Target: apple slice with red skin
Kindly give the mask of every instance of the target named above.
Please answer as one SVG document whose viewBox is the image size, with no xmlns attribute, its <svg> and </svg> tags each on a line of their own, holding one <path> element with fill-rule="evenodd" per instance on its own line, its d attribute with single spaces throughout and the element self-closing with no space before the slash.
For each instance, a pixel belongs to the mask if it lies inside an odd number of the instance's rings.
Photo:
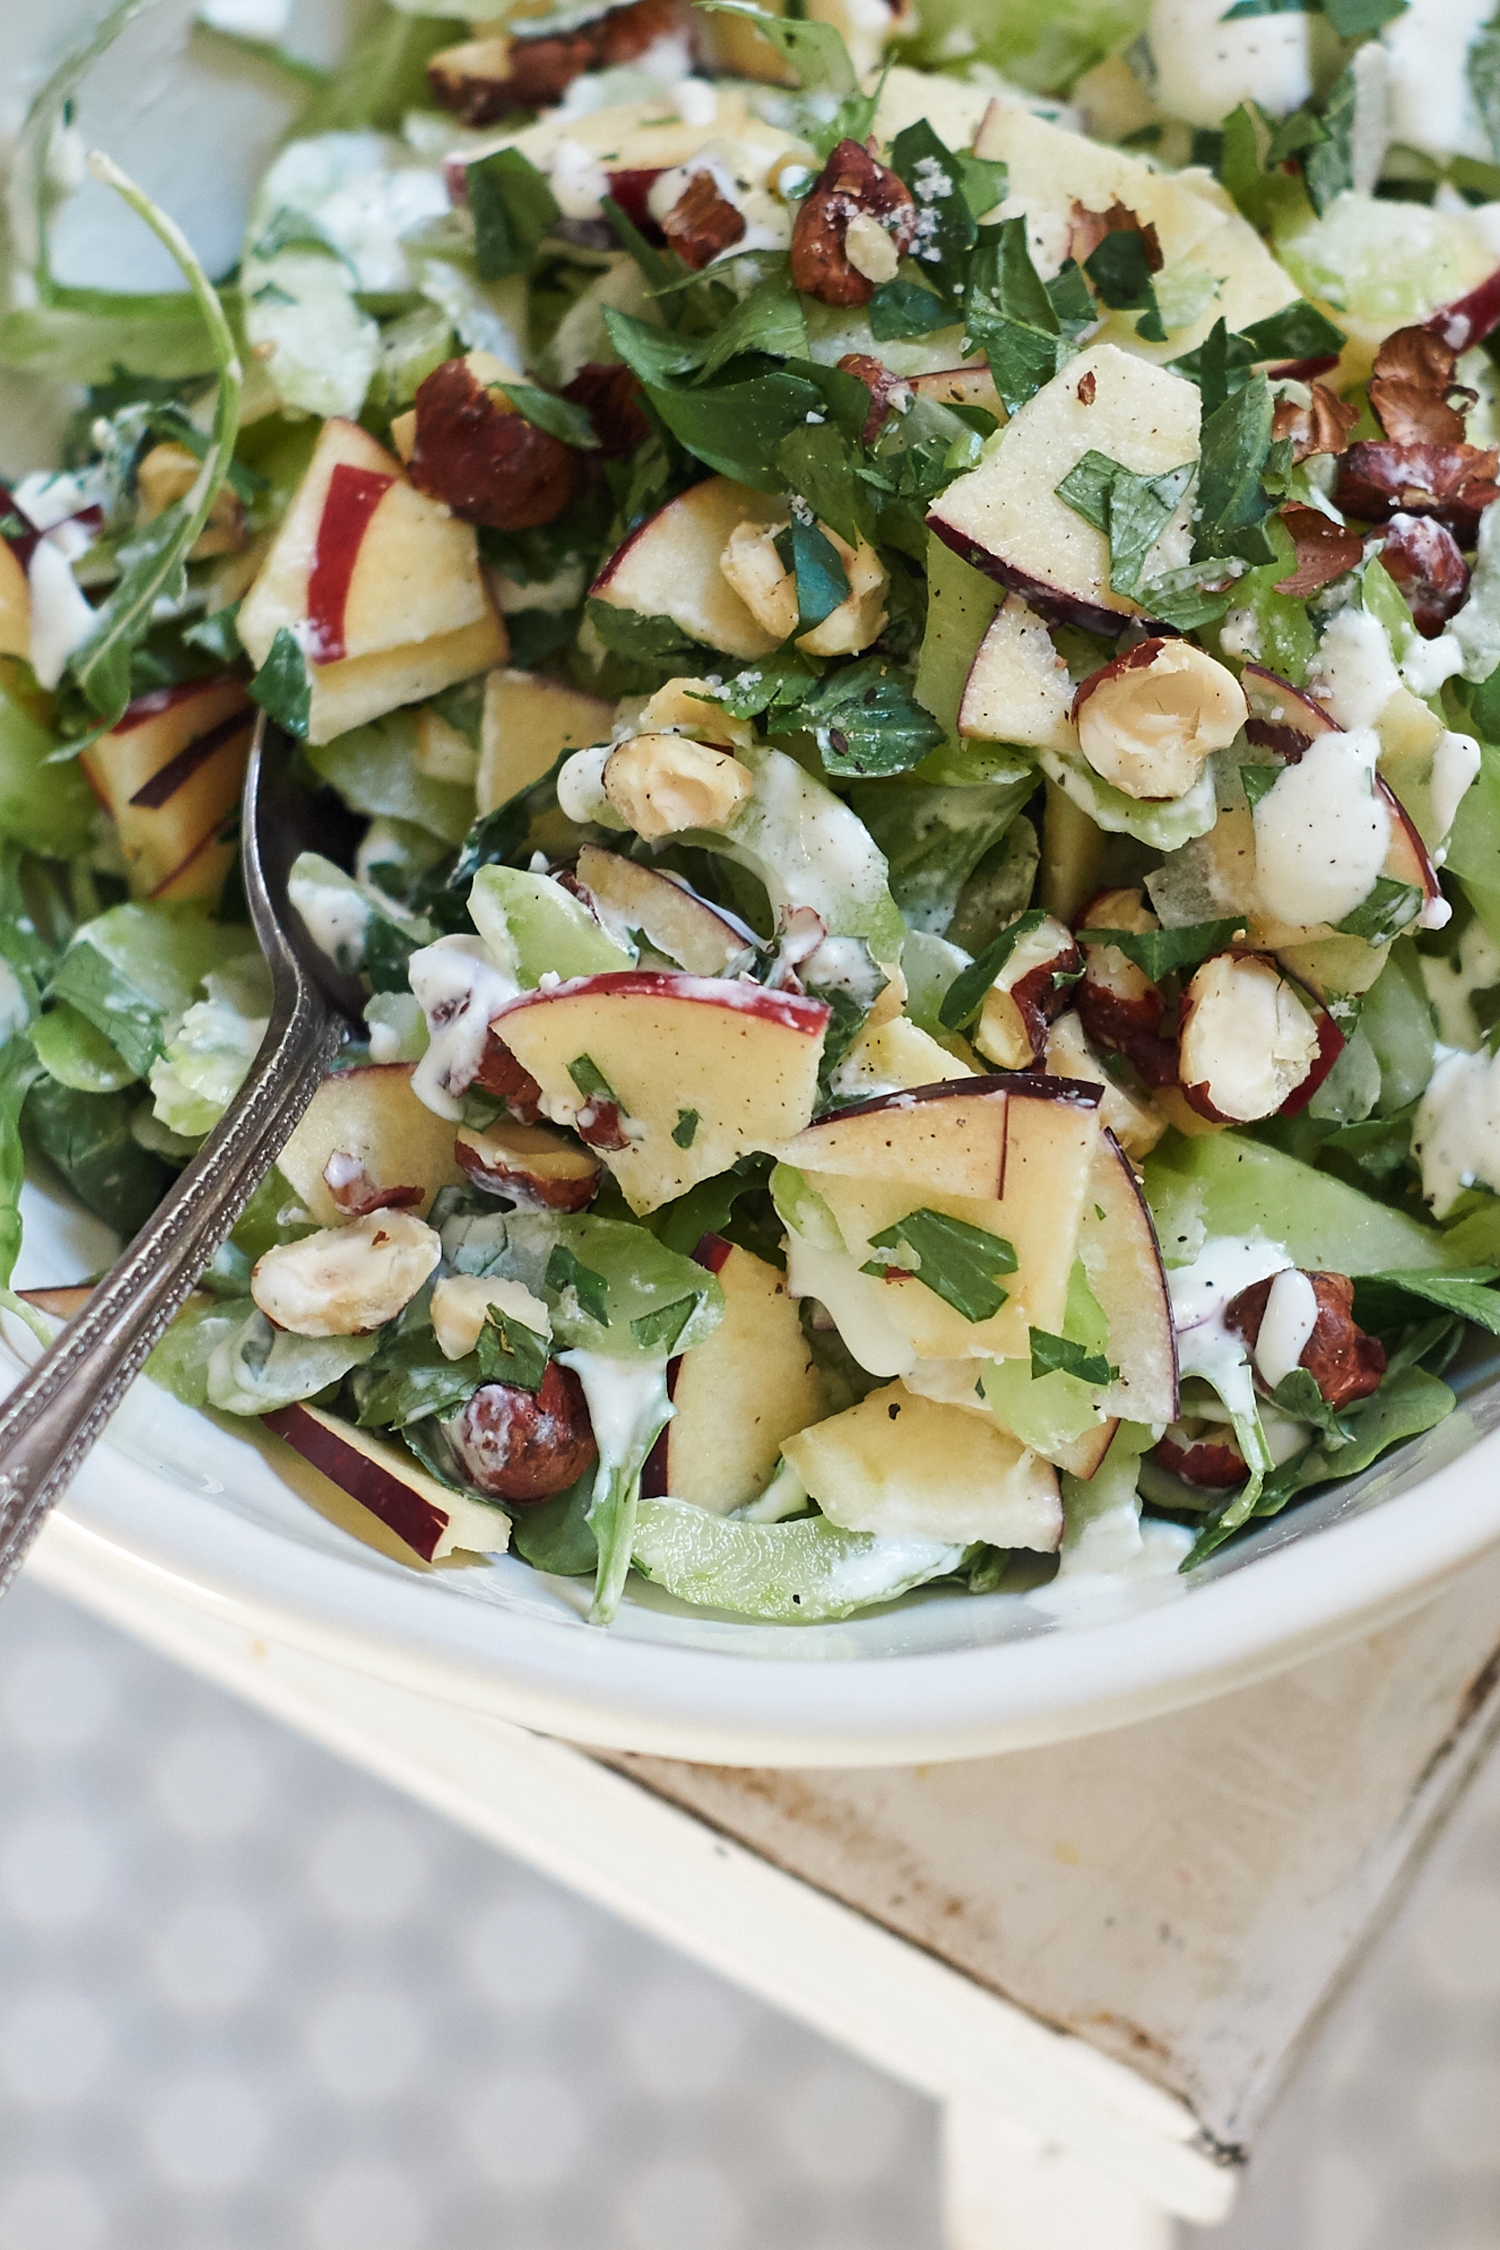
<svg viewBox="0 0 1500 2250">
<path fill-rule="evenodd" d="M 307 659 L 312 696 L 308 738 L 314 745 L 503 660 L 507 642 L 479 569 L 474 530 L 412 486 L 400 461 L 354 422 L 334 416 L 324 423 L 309 465 L 237 616 L 239 635 L 255 665 L 263 665 L 278 631 L 286 627 L 305 646 L 343 648 L 338 660 Z"/>
<path fill-rule="evenodd" d="M 0 483 L 0 520 L 18 528 L 0 532 L 0 654 L 29 658 L 31 626 L 31 602 L 28 573 L 31 559 L 41 535 L 16 503 L 9 488 Z"/>
<path fill-rule="evenodd" d="M 1500 266 L 1473 289 L 1433 312 L 1424 325 L 1457 352 L 1465 352 L 1482 343 L 1500 326 Z"/>
<path fill-rule="evenodd" d="M 683 883 L 638 862 L 593 846 L 584 846 L 577 863 L 578 880 L 594 902 L 607 929 L 622 935 L 629 929 L 639 930 L 648 943 L 693 976 L 720 976 L 731 961 L 757 945 L 756 937 L 746 926 L 712 906 Z"/>
<path fill-rule="evenodd" d="M 94 1284 L 85 1283 L 70 1285 L 59 1285 L 16 1291 L 17 1296 L 31 1307 L 65 1323 L 71 1321 L 84 1307 L 92 1294 Z"/>
<path fill-rule="evenodd" d="M 1120 1372 L 1103 1397 L 1107 1411 L 1120 1419 L 1149 1423 L 1175 1420 L 1179 1407 L 1179 1374 L 1173 1313 L 1155 1227 L 1134 1170 L 1112 1132 L 1106 1129 L 1100 1134 L 1084 1201 L 1079 1248 L 1088 1282 L 1109 1324 L 1108 1359 Z"/>
<path fill-rule="evenodd" d="M 133 895 L 140 897 L 216 896 L 235 846 L 220 835 L 239 801 L 255 711 L 238 679 L 209 679 L 156 690 L 134 700 L 115 726 L 82 753 L 82 766 L 92 789 L 115 821 Z"/>
<path fill-rule="evenodd" d="M 1006 422 L 1007 411 L 1000 397 L 987 363 L 972 367 L 961 367 L 920 373 L 901 379 L 915 395 L 928 398 L 939 404 L 980 408 L 992 414 L 998 423 Z"/>
<path fill-rule="evenodd" d="M 330 1160 L 338 1154 L 350 1160 L 378 1188 L 416 1184 L 423 1191 L 416 1210 L 424 1214 L 439 1187 L 462 1184 L 465 1174 L 454 1156 L 452 1123 L 426 1108 L 412 1091 L 410 1063 L 364 1065 L 325 1077 L 276 1160 L 279 1168 L 311 1216 L 321 1227 L 337 1226 L 345 1216 L 325 1178 Z"/>
<path fill-rule="evenodd" d="M 890 1320 L 922 1359 L 1028 1356 L 1032 1326 L 1060 1335 L 1099 1126 L 1100 1088 L 1028 1073 L 949 1081 L 885 1096 L 822 1120 L 782 1151 L 783 1161 L 811 1174 L 857 1267 L 878 1258 L 873 1239 L 922 1208 L 955 1218 L 1010 1244 L 1017 1264 L 1005 1281 L 1006 1301 L 993 1316 L 972 1322 L 910 1271 L 887 1267 L 880 1296 Z"/>
<path fill-rule="evenodd" d="M 621 1147 L 601 1150 L 632 1209 L 647 1213 L 755 1149 L 774 1149 L 792 1138 L 811 1118 L 828 1009 L 821 1002 L 736 979 L 703 979 L 657 971 L 619 971 L 573 980 L 552 989 L 525 993 L 491 1020 L 494 1035 L 541 1088 L 547 1113 L 560 1122 L 591 1123 L 618 1106 Z M 588 1096 L 571 1070 L 587 1064 L 606 1084 L 602 1095 Z"/>
<path fill-rule="evenodd" d="M 476 1187 L 522 1204 L 562 1211 L 585 1209 L 597 1193 L 602 1167 L 599 1157 L 551 1127 L 502 1118 L 481 1132 L 461 1127 L 454 1143 L 455 1161 Z"/>
<path fill-rule="evenodd" d="M 369 1431 L 358 1429 L 318 1407 L 298 1402 L 262 1417 L 263 1426 L 279 1437 L 408 1546 L 424 1563 L 440 1562 L 456 1551 L 497 1555 L 508 1548 L 511 1522 L 505 1513 L 447 1488 L 425 1472 L 415 1461 Z"/>
<path fill-rule="evenodd" d="M 708 1233 L 693 1254 L 716 1277 L 725 1295 L 722 1321 L 705 1341 L 669 1363 L 667 1388 L 675 1411 L 649 1455 L 641 1489 L 649 1497 L 672 1496 L 722 1515 L 757 1498 L 771 1478 L 785 1439 L 821 1418 L 827 1408 L 821 1378 L 806 1343 L 796 1303 L 789 1294 L 785 1273 L 746 1250 Z"/>
<path fill-rule="evenodd" d="M 785 501 L 716 475 L 690 488 L 646 519 L 609 558 L 590 590 L 590 597 L 645 616 L 667 616 L 695 641 L 745 660 L 768 655 L 779 645 L 778 636 L 762 626 L 723 575 L 719 560 L 735 528 L 747 521 L 759 526 L 782 525 L 790 519 Z"/>
</svg>

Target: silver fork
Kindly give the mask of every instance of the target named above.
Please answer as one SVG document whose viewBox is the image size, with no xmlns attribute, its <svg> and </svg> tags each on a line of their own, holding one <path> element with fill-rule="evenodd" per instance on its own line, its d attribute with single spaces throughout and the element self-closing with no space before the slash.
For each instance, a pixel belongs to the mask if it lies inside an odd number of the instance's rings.
<svg viewBox="0 0 1500 2250">
<path fill-rule="evenodd" d="M 272 1006 L 268 1029 L 250 1073 L 212 1135 L 85 1305 L 0 1407 L 0 1596 L 7 1590 L 49 1508 L 65 1489 L 150 1352 L 266 1174 L 339 1046 L 355 990 L 316 957 L 286 899 L 286 877 L 300 842 L 304 801 L 291 773 L 291 743 L 261 717 L 252 744 L 242 802 L 242 867 L 251 920 L 272 974 Z"/>
</svg>

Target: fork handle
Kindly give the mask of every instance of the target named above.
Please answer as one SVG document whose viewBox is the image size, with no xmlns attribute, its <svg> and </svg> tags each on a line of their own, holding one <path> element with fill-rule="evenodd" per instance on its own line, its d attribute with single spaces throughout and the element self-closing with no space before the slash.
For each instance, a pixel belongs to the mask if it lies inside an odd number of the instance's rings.
<svg viewBox="0 0 1500 2250">
<path fill-rule="evenodd" d="M 58 1498 L 204 1268 L 237 1220 L 314 1093 L 340 1043 L 341 1031 L 317 990 L 301 980 L 295 993 L 280 998 L 246 1082 L 209 1139 L 88 1301 L 0 1407 L 0 1597 L 8 1588 L 53 1501 Z"/>
</svg>

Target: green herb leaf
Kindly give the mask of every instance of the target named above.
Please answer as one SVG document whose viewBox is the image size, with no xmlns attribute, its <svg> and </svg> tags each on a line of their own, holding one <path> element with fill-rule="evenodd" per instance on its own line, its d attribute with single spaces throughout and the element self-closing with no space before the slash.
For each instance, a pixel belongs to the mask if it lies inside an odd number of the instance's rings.
<svg viewBox="0 0 1500 2250">
<path fill-rule="evenodd" d="M 781 441 L 824 404 L 819 387 L 784 369 L 743 381 L 689 389 L 647 383 L 647 393 L 662 421 L 688 451 L 718 472 L 760 490 L 779 493 L 785 488 L 775 457 Z"/>
<path fill-rule="evenodd" d="M 794 574 L 798 605 L 798 633 L 815 629 L 849 597 L 849 582 L 842 560 L 830 540 L 815 521 L 794 512 L 790 526 L 776 540 L 777 551 L 789 550 L 783 557 Z"/>
<path fill-rule="evenodd" d="M 1332 1408 L 1324 1398 L 1316 1379 L 1309 1370 L 1299 1367 L 1294 1369 L 1277 1384 L 1273 1394 L 1278 1405 L 1295 1419 L 1305 1422 L 1320 1432 L 1325 1447 L 1332 1453 L 1352 1443 L 1356 1425 Z"/>
<path fill-rule="evenodd" d="M 804 92 L 830 92 L 843 98 L 859 94 L 858 79 L 841 35 L 830 25 L 816 21 L 774 16 L 744 0 L 696 0 L 706 13 L 724 13 L 752 25 L 797 73 Z"/>
<path fill-rule="evenodd" d="M 1083 264 L 1104 305 L 1113 310 L 1138 311 L 1142 316 L 1137 325 L 1137 333 L 1144 341 L 1165 342 L 1167 333 L 1158 308 L 1146 238 L 1134 229 L 1120 228 L 1106 234 Z"/>
<path fill-rule="evenodd" d="M 1107 944 L 1117 949 L 1154 981 L 1198 964 L 1245 936 L 1244 919 L 1234 917 L 1141 933 L 1090 927 L 1078 933 L 1080 945 Z"/>
<path fill-rule="evenodd" d="M 614 654 L 642 664 L 669 664 L 678 660 L 695 661 L 701 652 L 700 645 L 690 640 L 676 620 L 661 616 L 647 616 L 592 597 L 586 603 L 586 616 L 604 646 Z"/>
<path fill-rule="evenodd" d="M 1263 525 L 1273 506 L 1260 481 L 1270 456 L 1274 404 L 1266 377 L 1257 374 L 1209 414 L 1203 426 L 1193 560 L 1233 555 L 1253 564 L 1276 560 L 1276 550 Z"/>
<path fill-rule="evenodd" d="M 683 279 L 680 262 L 649 244 L 634 223 L 614 199 L 607 196 L 601 199 L 601 213 L 613 228 L 622 246 L 631 255 L 655 295 L 663 296 L 675 291 Z M 669 325 L 676 327 L 680 314 L 670 302 L 666 309 Z"/>
<path fill-rule="evenodd" d="M 550 1345 L 542 1335 L 503 1313 L 498 1307 L 490 1306 L 475 1349 L 484 1383 L 499 1382 L 535 1393 L 545 1379 Z"/>
<path fill-rule="evenodd" d="M 1500 30 L 1493 28 L 1481 31 L 1470 41 L 1466 63 L 1466 74 L 1470 92 L 1496 162 L 1500 164 Z"/>
<path fill-rule="evenodd" d="M 947 1214 L 924 1206 L 870 1238 L 871 1248 L 890 1251 L 889 1259 L 867 1261 L 859 1270 L 880 1279 L 893 1267 L 915 1277 L 970 1323 L 991 1319 L 1008 1300 L 1009 1292 L 998 1285 L 997 1276 L 1017 1271 L 1015 1248 L 1004 1239 Z"/>
<path fill-rule="evenodd" d="M 1372 890 L 1356 909 L 1334 926 L 1341 933 L 1361 938 L 1372 944 L 1386 943 L 1411 924 L 1422 910 L 1423 893 L 1415 887 L 1382 875 L 1378 877 Z"/>
<path fill-rule="evenodd" d="M 599 1097 L 608 1102 L 618 1104 L 618 1098 L 602 1073 L 586 1053 L 566 1064 L 568 1074 L 579 1093 L 587 1101 Z"/>
<path fill-rule="evenodd" d="M 918 236 L 911 255 L 948 309 L 946 319 L 955 320 L 964 301 L 970 259 L 979 231 L 957 159 L 926 119 L 920 119 L 900 131 L 891 146 L 891 165 L 913 196 L 918 214 Z"/>
<path fill-rule="evenodd" d="M 212 429 L 200 473 L 189 491 L 120 549 L 121 575 L 98 614 L 88 637 L 69 659 L 69 668 L 95 713 L 116 718 L 130 698 L 130 655 L 145 640 L 158 599 L 178 592 L 184 583 L 187 557 L 202 532 L 232 463 L 239 421 L 242 374 L 237 350 L 222 304 L 182 232 L 109 158 L 96 151 L 88 159 L 95 177 L 113 188 L 161 241 L 182 272 L 208 332 L 218 384 Z"/>
<path fill-rule="evenodd" d="M 1070 354 L 1071 339 L 1064 338 L 1056 309 L 1031 260 L 1025 219 L 1019 217 L 979 229 L 976 247 L 970 260 L 964 310 L 967 348 L 985 351 L 996 388 L 1012 415 L 1052 378 Z"/>
<path fill-rule="evenodd" d="M 1480 1267 L 1465 1270 L 1439 1269 L 1386 1272 L 1361 1277 L 1356 1281 L 1355 1317 L 1362 1327 L 1388 1333 L 1420 1317 L 1421 1307 L 1432 1303 L 1496 1335 L 1500 1335 L 1500 1295 L 1491 1284 L 1500 1279 L 1500 1268 Z"/>
<path fill-rule="evenodd" d="M 822 421 L 793 428 L 777 447 L 777 462 L 789 487 L 807 503 L 815 516 L 851 545 L 872 534 L 874 527 L 868 500 L 857 474 L 855 447 L 834 424 Z"/>
<path fill-rule="evenodd" d="M 1112 590 L 1134 599 L 1140 590 L 1146 564 L 1192 481 L 1196 465 L 1190 462 L 1157 476 L 1139 476 L 1110 458 L 1092 450 L 1084 455 L 1055 491 L 1063 501 L 1110 540 Z"/>
<path fill-rule="evenodd" d="M 869 302 L 867 312 L 873 339 L 877 342 L 921 337 L 951 325 L 956 316 L 952 304 L 946 304 L 927 288 L 898 275 L 894 280 L 877 286 Z"/>
<path fill-rule="evenodd" d="M 1104 1353 L 1090 1353 L 1083 1344 L 1031 1327 L 1029 1336 L 1032 1378 L 1036 1381 L 1049 1374 L 1061 1372 L 1093 1385 L 1109 1384 L 1118 1378 L 1119 1369 L 1111 1365 Z"/>
<path fill-rule="evenodd" d="M 585 1316 L 603 1326 L 608 1324 L 608 1286 L 603 1276 L 583 1265 L 571 1248 L 563 1243 L 556 1243 L 550 1252 L 545 1273 L 546 1286 L 559 1292 L 572 1289 Z"/>
<path fill-rule="evenodd" d="M 1175 627 L 1180 632 L 1192 631 L 1223 616 L 1233 598 L 1235 583 L 1249 566 L 1237 558 L 1215 558 L 1190 564 L 1139 585 L 1135 595 L 1148 618 Z"/>
<path fill-rule="evenodd" d="M 1376 32 L 1405 13 L 1409 0 L 1322 0 L 1322 11 L 1341 39 L 1357 39 Z"/>
<path fill-rule="evenodd" d="M 945 733 L 940 723 L 917 701 L 908 678 L 884 657 L 867 657 L 830 674 L 805 694 L 790 724 L 813 731 L 826 772 L 836 778 L 888 775 L 910 770 L 942 742 Z M 771 727 L 773 733 L 786 731 L 782 723 Z"/>
<path fill-rule="evenodd" d="M 286 733 L 301 741 L 306 737 L 310 717 L 311 685 L 303 652 L 290 627 L 282 626 L 277 630 L 264 663 L 249 684 L 248 693 Z"/>
<path fill-rule="evenodd" d="M 693 1145 L 701 1121 L 699 1112 L 694 1109 L 680 1109 L 671 1137 L 675 1145 L 685 1150 Z"/>
<path fill-rule="evenodd" d="M 524 420 L 579 450 L 597 450 L 599 441 L 589 416 L 583 407 L 538 387 L 522 383 L 506 382 L 503 387 L 505 397 Z"/>
<path fill-rule="evenodd" d="M 998 935 L 970 965 L 959 973 L 944 996 L 939 1009 L 939 1019 L 945 1029 L 962 1031 L 979 1014 L 986 996 L 995 979 L 1019 943 L 1038 929 L 1046 918 L 1045 910 L 1033 907 L 1021 915 Z"/>
<path fill-rule="evenodd" d="M 467 164 L 465 171 L 469 208 L 474 219 L 477 273 L 482 281 L 491 281 L 526 272 L 544 236 L 562 214 L 545 177 L 518 148 L 503 148 Z"/>
<path fill-rule="evenodd" d="M 633 1319 L 630 1324 L 632 1337 L 643 1352 L 670 1355 L 697 1307 L 698 1297 L 690 1296 L 658 1308 L 647 1314 Z"/>
</svg>

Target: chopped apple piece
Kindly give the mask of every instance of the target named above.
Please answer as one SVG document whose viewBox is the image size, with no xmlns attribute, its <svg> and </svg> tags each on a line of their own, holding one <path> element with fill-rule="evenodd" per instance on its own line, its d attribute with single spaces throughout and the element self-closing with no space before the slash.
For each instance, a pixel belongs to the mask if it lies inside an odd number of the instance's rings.
<svg viewBox="0 0 1500 2250">
<path fill-rule="evenodd" d="M 1094 1153 L 1083 1210 L 1079 1250 L 1092 1291 L 1109 1323 L 1108 1358 L 1121 1371 L 1103 1398 L 1107 1412 L 1122 1419 L 1151 1424 L 1175 1421 L 1178 1410 L 1178 1367 L 1172 1310 L 1154 1226 L 1133 1169 L 1112 1133 L 1104 1130 Z"/>
<path fill-rule="evenodd" d="M 695 641 L 747 660 L 772 653 L 781 638 L 761 625 L 720 569 L 720 560 L 734 532 L 743 524 L 780 525 L 790 520 L 786 502 L 719 476 L 693 486 L 638 526 L 605 565 L 590 592 L 593 598 L 643 615 L 668 617 Z"/>
<path fill-rule="evenodd" d="M 917 1536 L 1055 1551 L 1061 1542 L 1063 1516 L 1056 1473 L 988 1416 L 914 1395 L 900 1380 L 872 1393 L 853 1408 L 785 1440 L 783 1454 L 830 1519 L 841 1528 L 890 1536 Z"/>
<path fill-rule="evenodd" d="M 372 1432 L 358 1429 L 317 1407 L 299 1402 L 262 1417 L 264 1425 L 391 1531 L 425 1563 L 440 1562 L 456 1551 L 484 1554 L 504 1553 L 509 1543 L 510 1520 L 504 1511 L 467 1498 L 428 1475 L 412 1458 Z"/>
<path fill-rule="evenodd" d="M 503 668 L 492 671 L 486 680 L 476 792 L 478 812 L 483 816 L 546 774 L 562 753 L 609 740 L 615 706 L 542 674 Z"/>
<path fill-rule="evenodd" d="M 1141 605 L 1110 587 L 1107 537 L 1058 496 L 1057 488 L 1090 450 L 1107 456 L 1137 474 L 1156 475 L 1197 460 L 1200 439 L 1201 395 L 1195 384 L 1106 343 L 1078 354 L 1006 424 L 990 457 L 943 492 L 926 519 L 939 538 L 976 567 L 1021 594 L 1038 612 L 1106 634 L 1116 634 Z M 1186 498 L 1159 540 L 1153 573 L 1186 564 L 1191 546 L 1190 500 Z"/>
<path fill-rule="evenodd" d="M 1207 171 L 1178 175 L 1157 169 L 1137 155 L 1043 120 L 1013 99 L 999 98 L 991 104 L 974 143 L 975 154 L 1007 164 L 1007 196 L 1001 214 L 1026 216 L 1033 256 L 1044 276 L 1055 275 L 1069 251 L 1075 208 L 1102 214 L 1118 201 L 1156 231 L 1164 262 L 1175 269 L 1197 269 L 1209 283 L 1201 315 L 1157 345 L 1141 339 L 1132 312 L 1105 314 L 1104 336 L 1136 354 L 1166 361 L 1197 348 L 1221 316 L 1234 333 L 1294 302 L 1300 291 Z"/>
<path fill-rule="evenodd" d="M 353 1160 L 377 1188 L 414 1184 L 423 1189 L 418 1211 L 425 1214 L 438 1187 L 461 1184 L 466 1174 L 454 1156 L 452 1123 L 423 1106 L 411 1089 L 411 1064 L 374 1064 L 335 1073 L 323 1081 L 276 1161 L 312 1219 L 324 1226 L 337 1225 L 344 1215 L 325 1177 L 330 1159 L 339 1153 Z"/>
<path fill-rule="evenodd" d="M 506 652 L 504 633 L 479 572 L 475 531 L 412 487 L 401 463 L 354 423 L 335 417 L 325 422 L 311 461 L 238 617 L 240 637 L 257 666 L 264 663 L 278 630 L 292 630 L 304 651 L 312 693 L 308 738 L 316 744 L 500 661 Z"/>
<path fill-rule="evenodd" d="M 828 1010 L 819 1002 L 737 980 L 703 979 L 651 971 L 629 971 L 582 978 L 552 990 L 526 993 L 493 1019 L 497 1037 L 542 1089 L 543 1107 L 556 1122 L 572 1125 L 601 1152 L 634 1211 L 646 1213 L 728 1167 L 748 1150 L 777 1148 L 801 1130 L 811 1116 Z"/>
<path fill-rule="evenodd" d="M 691 976 L 721 976 L 730 962 L 756 945 L 754 934 L 744 925 L 702 899 L 681 880 L 592 845 L 579 852 L 577 877 L 591 896 L 607 929 L 623 943 L 630 931 L 638 931 L 653 948 L 669 957 Z"/>
<path fill-rule="evenodd" d="M 881 1023 L 866 1022 L 833 1075 L 835 1090 L 843 1097 L 875 1097 L 896 1089 L 906 1089 L 979 1075 L 975 1065 L 945 1047 L 906 1016 L 893 1016 Z"/>
<path fill-rule="evenodd" d="M 1002 424 L 1007 418 L 1007 411 L 996 389 L 988 365 L 980 364 L 919 373 L 904 379 L 912 392 L 940 404 L 978 407 L 990 413 Z"/>
<path fill-rule="evenodd" d="M 1070 1009 L 1049 1026 L 1043 1067 L 1046 1074 L 1102 1087 L 1101 1122 L 1132 1158 L 1144 1159 L 1166 1131 L 1168 1121 L 1145 1099 L 1110 1077 L 1104 1062 L 1091 1045 L 1078 1013 Z"/>
<path fill-rule="evenodd" d="M 220 835 L 239 801 L 255 712 L 240 680 L 216 678 L 153 691 L 135 700 L 114 727 L 84 751 L 82 761 L 89 782 L 114 819 L 135 897 L 217 896 L 236 845 Z"/>
<path fill-rule="evenodd" d="M 716 1276 L 725 1295 L 725 1313 L 710 1337 L 671 1363 L 668 1381 L 674 1411 L 647 1464 L 643 1488 L 651 1496 L 671 1495 L 722 1515 L 757 1498 L 769 1481 L 786 1439 L 819 1418 L 826 1411 L 822 1383 L 784 1273 L 744 1249 L 707 1234 L 694 1255 Z"/>
<path fill-rule="evenodd" d="M 17 1291 L 17 1296 L 25 1303 L 51 1317 L 65 1323 L 70 1321 L 84 1308 L 92 1293 L 93 1283 L 51 1286 Z"/>
<path fill-rule="evenodd" d="M 1099 1131 L 1097 1089 L 1017 1073 L 917 1088 L 822 1120 L 782 1151 L 784 1162 L 811 1174 L 857 1267 L 887 1263 L 880 1292 L 891 1322 L 924 1360 L 1027 1354 L 1030 1326 L 1061 1334 L 1085 1194 Z M 889 1238 L 916 1212 L 953 1220 L 1008 1247 L 1014 1268 L 995 1267 L 1002 1301 L 990 1312 L 945 1284 L 942 1241 L 934 1245 L 936 1271 L 924 1282 Z"/>
<path fill-rule="evenodd" d="M 31 639 L 31 602 L 29 581 L 24 563 L 11 542 L 0 535 L 0 654 L 29 658 Z M 8 494 L 0 486 L 0 495 L 8 501 Z"/>
<path fill-rule="evenodd" d="M 958 730 L 963 737 L 1041 748 L 1076 751 L 1079 739 L 1071 717 L 1073 691 L 1065 663 L 1057 653 L 1046 626 L 1017 594 L 1008 595 L 987 631 L 970 668 L 959 707 Z"/>
</svg>

